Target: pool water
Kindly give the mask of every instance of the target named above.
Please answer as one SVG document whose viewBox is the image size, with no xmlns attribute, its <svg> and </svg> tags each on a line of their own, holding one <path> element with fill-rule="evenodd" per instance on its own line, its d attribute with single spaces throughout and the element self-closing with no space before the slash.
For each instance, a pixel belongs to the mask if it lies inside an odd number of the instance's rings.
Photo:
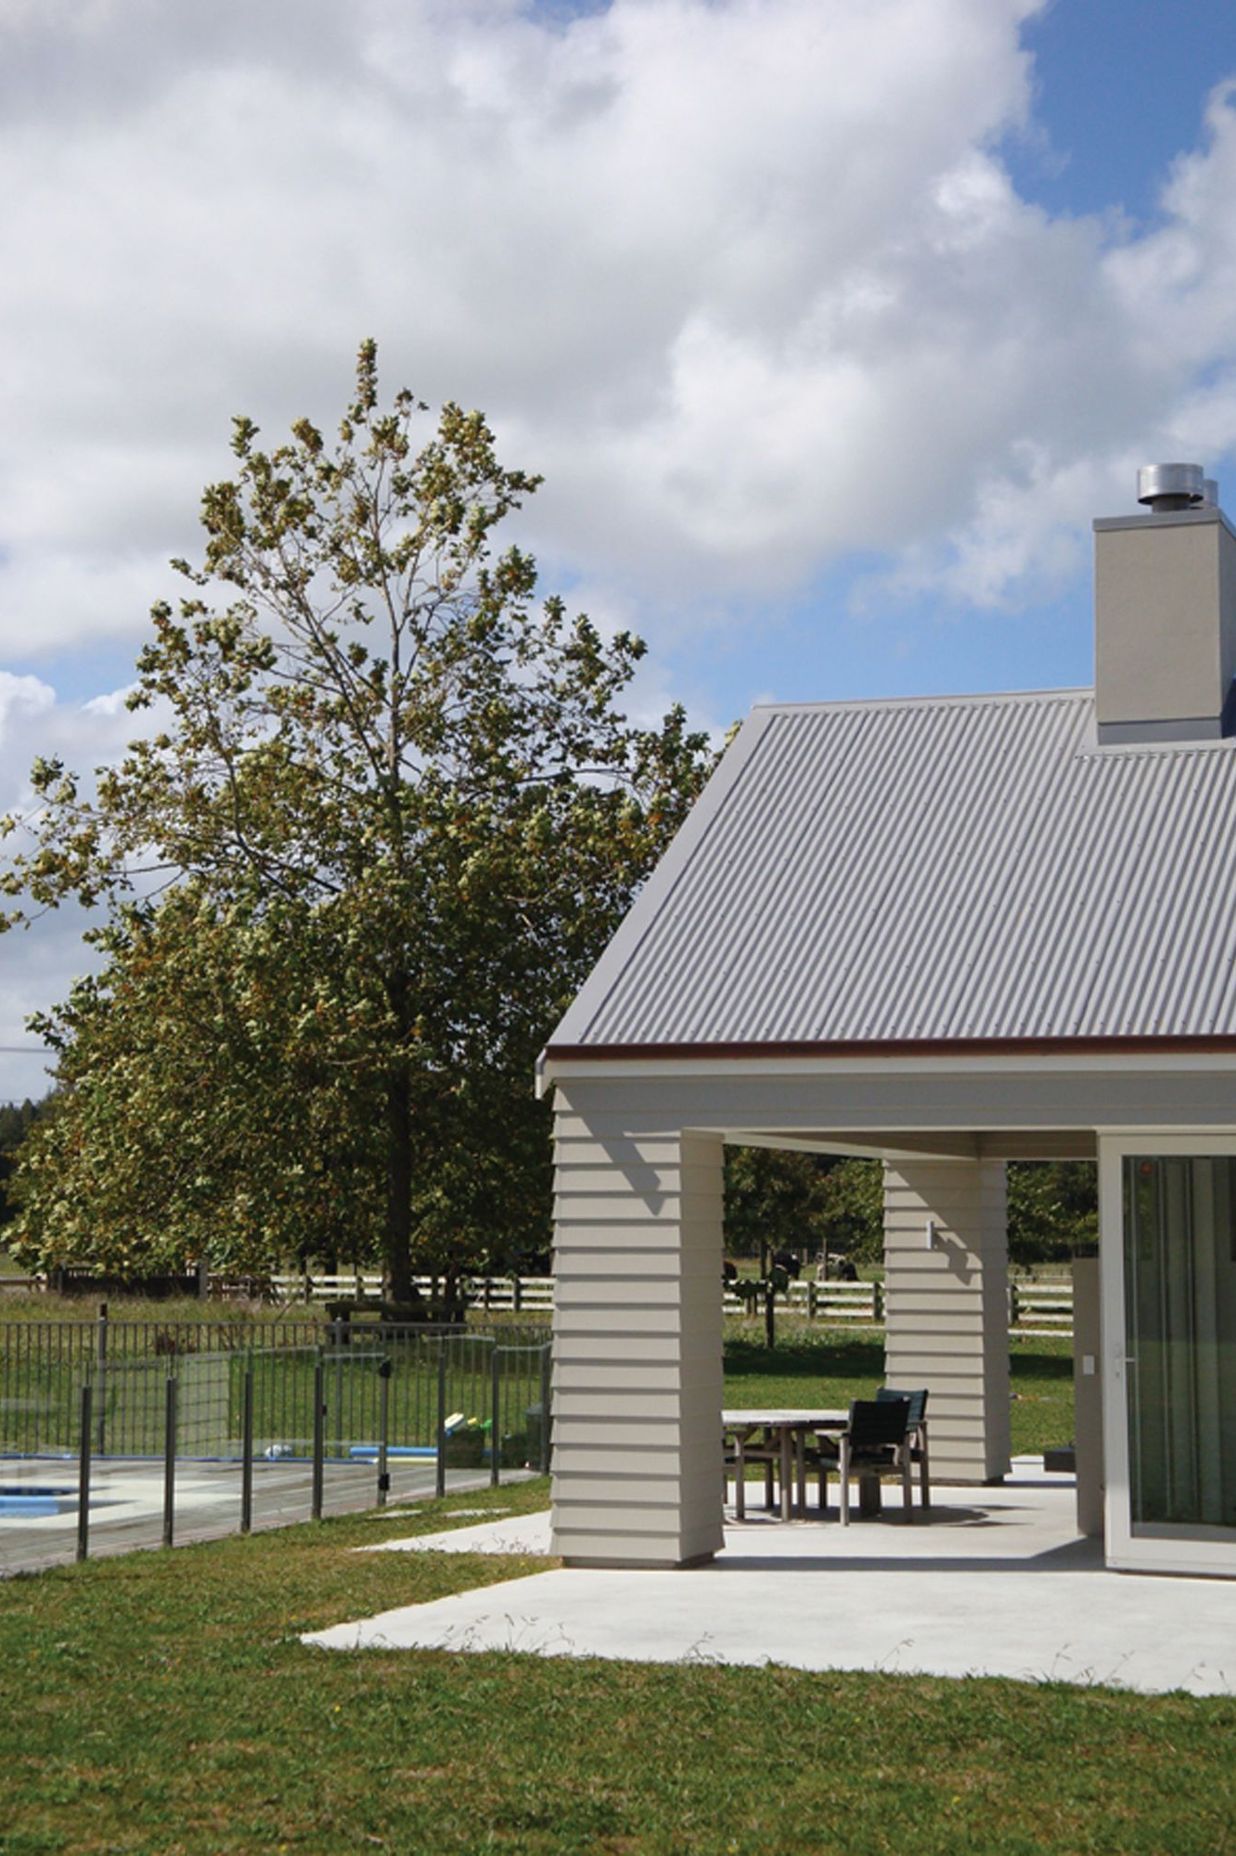
<svg viewBox="0 0 1236 1856">
<path fill-rule="evenodd" d="M 77 1505 L 78 1493 L 76 1487 L 60 1486 L 0 1484 L 0 1516 L 9 1515 L 30 1518 L 53 1515 L 65 1512 Z"/>
</svg>

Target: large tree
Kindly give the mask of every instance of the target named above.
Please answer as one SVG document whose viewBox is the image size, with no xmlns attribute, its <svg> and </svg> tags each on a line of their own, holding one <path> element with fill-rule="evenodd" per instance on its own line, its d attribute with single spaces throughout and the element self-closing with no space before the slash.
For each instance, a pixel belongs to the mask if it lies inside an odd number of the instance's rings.
<svg viewBox="0 0 1236 1856">
<path fill-rule="evenodd" d="M 525 1227 L 545 1174 L 544 1120 L 530 1099 L 530 1063 L 565 1003 L 681 820 L 712 758 L 675 709 L 657 729 L 636 728 L 617 705 L 644 646 L 628 633 L 607 640 L 554 597 L 538 602 L 535 564 L 517 545 L 494 551 L 496 531 L 539 480 L 501 465 L 482 415 L 449 405 L 426 427 L 426 407 L 402 391 L 387 410 L 370 342 L 359 351 L 355 394 L 333 442 L 303 419 L 285 444 L 266 452 L 247 418 L 235 421 L 232 478 L 206 490 L 201 562 L 173 563 L 189 585 L 177 607 L 154 607 L 130 702 L 151 728 L 90 790 L 55 759 L 33 769 L 38 805 L 8 831 L 25 834 L 4 879 L 12 924 L 72 896 L 106 911 L 110 963 L 46 1028 L 62 1047 L 62 1101 L 45 1137 L 46 1181 L 78 1153 L 118 1240 L 128 1207 L 148 1201 L 142 1229 L 158 1228 L 160 1125 L 198 1204 L 198 1245 L 245 1244 L 211 1217 L 237 1221 L 248 1163 L 252 1231 L 285 1230 L 294 1216 L 305 1239 L 336 1231 L 357 1255 L 376 1232 L 394 1300 L 407 1301 L 413 1263 L 472 1252 L 509 1219 Z M 34 1166 L 22 1224 L 27 1243 L 62 1248 L 67 1212 Z M 288 1220 L 269 1212 L 277 1180 L 291 1180 Z"/>
</svg>

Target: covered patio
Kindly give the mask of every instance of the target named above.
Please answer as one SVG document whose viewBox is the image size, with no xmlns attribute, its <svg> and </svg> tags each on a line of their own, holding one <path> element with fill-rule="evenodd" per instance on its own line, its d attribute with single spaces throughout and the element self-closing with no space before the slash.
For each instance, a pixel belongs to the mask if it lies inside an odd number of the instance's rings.
<svg viewBox="0 0 1236 1856">
<path fill-rule="evenodd" d="M 1108 1567 L 1236 1575 L 1236 555 L 1236 534 L 1187 466 L 1149 472 L 1145 514 L 1096 523 L 1096 690 L 757 707 L 544 1052 L 539 1080 L 555 1101 L 554 1544 L 569 1565 L 663 1568 L 701 1562 L 721 1551 L 723 1149 L 726 1142 L 872 1155 L 883 1161 L 888 1381 L 929 1392 L 933 1468 L 941 1481 L 981 1488 L 1010 1472 L 1005 1165 L 1010 1159 L 1096 1159 L 1100 1170 L 1100 1266 L 1085 1282 L 1078 1363 L 1082 1529 L 1104 1533 Z"/>
</svg>

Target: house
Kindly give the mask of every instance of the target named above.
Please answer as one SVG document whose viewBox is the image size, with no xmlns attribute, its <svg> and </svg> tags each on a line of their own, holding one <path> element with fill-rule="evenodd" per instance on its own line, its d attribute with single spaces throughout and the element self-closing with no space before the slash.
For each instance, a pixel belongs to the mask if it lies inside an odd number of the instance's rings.
<svg viewBox="0 0 1236 1856">
<path fill-rule="evenodd" d="M 1140 474 L 1141 513 L 1096 522 L 1096 688 L 988 696 L 759 706 L 742 727 L 708 788 L 546 1048 L 540 1077 L 554 1097 L 556 1138 L 555 1542 L 570 1564 L 684 1565 L 710 1556 L 722 1545 L 720 1406 L 723 1142 L 879 1156 L 884 1161 L 888 1379 L 931 1389 L 933 1469 L 941 1479 L 977 1483 L 1001 1478 L 1010 1464 L 1004 1163 L 1013 1158 L 1096 1158 L 1099 1164 L 1101 1317 L 1078 1362 L 1102 1400 L 1102 1446 L 1079 1469 L 1093 1503 L 1102 1495 L 1109 1565 L 1236 1575 L 1236 535 L 1197 466 L 1156 466 Z"/>
</svg>

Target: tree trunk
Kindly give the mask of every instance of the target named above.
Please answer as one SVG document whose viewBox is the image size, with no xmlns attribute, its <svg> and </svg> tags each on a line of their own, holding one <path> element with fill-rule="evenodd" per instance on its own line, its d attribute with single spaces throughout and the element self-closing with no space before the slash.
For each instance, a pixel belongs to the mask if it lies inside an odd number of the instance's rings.
<svg viewBox="0 0 1236 1856">
<path fill-rule="evenodd" d="M 413 1166 L 412 1161 L 411 1092 L 407 1070 L 401 1067 L 388 1080 L 386 1095 L 387 1144 L 387 1198 L 385 1244 L 385 1270 L 388 1299 L 394 1304 L 409 1305 L 414 1301 L 411 1262 L 412 1217 L 411 1208 Z"/>
<path fill-rule="evenodd" d="M 443 1284 L 442 1319 L 450 1324 L 462 1324 L 466 1319 L 467 1298 L 464 1291 L 460 1272 L 458 1268 L 448 1267 L 444 1275 Z"/>
</svg>

